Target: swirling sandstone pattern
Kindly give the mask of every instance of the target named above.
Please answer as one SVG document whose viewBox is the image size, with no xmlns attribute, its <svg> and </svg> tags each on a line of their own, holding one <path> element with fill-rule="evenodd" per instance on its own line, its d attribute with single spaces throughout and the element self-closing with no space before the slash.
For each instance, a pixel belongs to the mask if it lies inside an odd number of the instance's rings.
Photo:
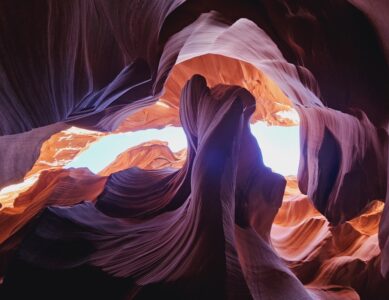
<svg viewBox="0 0 389 300">
<path fill-rule="evenodd" d="M 321 1 L 283 0 L 239 1 L 197 0 L 138 1 L 118 0 L 32 1 L 24 2 L 1 0 L 0 5 L 0 187 L 30 179 L 32 186 L 1 196 L 0 222 L 2 289 L 5 293 L 28 293 L 18 285 L 29 286 L 31 295 L 52 296 L 45 285 L 58 287 L 57 297 L 75 296 L 117 298 L 121 296 L 143 298 L 165 295 L 174 298 L 288 299 L 337 298 L 387 299 L 389 274 L 389 208 L 383 204 L 388 196 L 389 64 L 389 28 L 386 21 L 389 7 L 385 0 L 369 1 Z M 65 163 L 105 133 L 95 133 L 65 140 L 63 134 L 72 126 L 103 132 L 160 128 L 167 125 L 182 125 L 188 137 L 187 157 L 171 153 L 162 145 L 143 145 L 122 155 L 99 176 L 82 169 L 61 169 Z M 301 159 L 294 190 L 288 187 L 281 207 L 284 179 L 263 166 L 260 150 L 249 134 L 248 121 L 264 120 L 272 124 L 290 125 L 293 121 L 282 118 L 278 113 L 292 108 L 299 112 L 301 132 Z M 74 288 L 64 288 L 61 281 Z"/>
</svg>

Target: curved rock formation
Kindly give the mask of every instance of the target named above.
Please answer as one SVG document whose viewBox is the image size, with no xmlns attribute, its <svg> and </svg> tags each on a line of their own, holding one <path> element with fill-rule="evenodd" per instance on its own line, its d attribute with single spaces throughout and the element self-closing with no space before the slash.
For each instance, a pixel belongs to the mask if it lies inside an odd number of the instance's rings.
<svg viewBox="0 0 389 300">
<path fill-rule="evenodd" d="M 97 141 L 106 134 L 103 133 L 85 130 L 73 127 L 53 135 L 41 145 L 40 155 L 29 172 L 25 176 L 25 178 L 38 174 L 44 170 L 52 170 L 57 168 L 61 168 L 71 161 L 80 153 L 88 149 L 89 145 Z"/>
<path fill-rule="evenodd" d="M 30 173 L 34 174 L 22 183 L 17 185 L 11 190 L 1 195 L 0 200 L 1 207 L 0 212 L 1 233 L 0 242 L 3 246 L 0 252 L 0 277 L 2 277 L 7 264 L 7 259 L 14 250 L 24 235 L 23 229 L 25 225 L 42 212 L 47 205 L 69 205 L 81 202 L 86 199 L 93 201 L 101 193 L 107 178 L 111 174 L 134 166 L 143 169 L 158 169 L 168 167 L 182 167 L 185 161 L 185 150 L 175 154 L 168 148 L 166 142 L 151 141 L 129 149 L 117 157 L 115 161 L 99 173 L 100 177 L 91 173 L 85 169 L 60 169 L 61 164 L 58 160 L 58 156 L 53 154 L 52 149 L 64 156 L 66 162 L 80 149 L 76 147 L 69 147 L 69 143 L 80 146 L 94 138 L 88 131 L 82 136 L 80 130 L 68 130 L 52 136 L 46 143 L 46 148 L 42 149 L 47 157 L 58 162 L 53 167 L 44 160 L 38 160 Z M 60 152 L 62 144 L 53 142 L 59 140 L 66 143 L 64 149 Z M 54 168 L 49 171 L 41 169 L 49 167 Z"/>
<path fill-rule="evenodd" d="M 72 127 L 54 134 L 42 144 L 39 157 L 37 159 L 30 170 L 25 175 L 22 182 L 7 186 L 6 188 L 0 190 L 0 208 L 8 207 L 12 207 L 16 198 L 23 192 L 27 191 L 38 179 L 43 171 L 48 170 L 52 171 L 61 169 L 81 152 L 88 149 L 89 145 L 97 140 L 105 134 L 103 133 L 85 130 Z M 12 146 L 11 146 L 11 150 L 15 150 Z M 18 143 L 15 144 L 19 146 Z"/>
<path fill-rule="evenodd" d="M 53 269 L 72 268 L 85 264 L 99 267 L 112 276 L 131 278 L 134 282 L 133 290 L 141 294 L 140 288 L 146 289 L 147 294 L 151 284 L 162 284 L 160 293 L 170 295 L 172 283 L 181 296 L 193 294 L 205 298 L 236 297 L 242 295 L 255 297 L 264 292 L 271 297 L 289 296 L 296 299 L 309 298 L 309 294 L 266 243 L 273 218 L 281 202 L 285 181 L 263 165 L 259 148 L 248 128 L 248 119 L 254 110 L 254 100 L 248 92 L 239 87 L 218 86 L 211 90 L 206 87 L 204 79 L 198 76 L 189 81 L 183 90 L 181 106 L 181 118 L 190 146 L 185 165 L 180 170 L 166 169 L 147 171 L 131 168 L 112 174 L 94 206 L 89 202 L 66 208 L 53 207 L 45 212 L 18 252 L 19 259 L 33 265 Z M 272 278 L 252 276 L 263 267 L 279 276 L 280 283 L 286 289 L 282 292 L 270 288 L 266 283 Z M 21 279 L 10 275 L 5 277 L 5 288 L 19 294 L 11 287 Z M 69 248 L 64 256 L 51 252 L 58 247 Z M 249 253 L 250 246 L 257 245 L 262 251 Z M 270 216 L 266 220 L 258 217 L 266 212 Z M 82 241 L 86 243 L 82 250 L 76 246 Z M 234 191 L 237 184 L 238 194 L 236 200 Z M 247 147 L 240 148 L 240 139 Z M 245 228 L 236 227 L 235 220 Z M 113 249 L 112 243 L 120 243 Z M 226 134 L 225 129 L 234 134 Z M 160 251 L 153 251 L 157 246 Z"/>
<path fill-rule="evenodd" d="M 351 299 L 359 299 L 359 297 L 366 299 L 373 298 L 379 299 L 389 294 L 386 282 L 380 273 L 380 251 L 378 243 L 378 229 L 384 204 L 379 201 L 374 201 L 363 211 L 361 215 L 343 224 L 336 226 L 331 226 L 324 216 L 317 211 L 307 197 L 296 190 L 297 183 L 295 178 L 288 178 L 288 184 L 282 205 L 274 221 L 271 235 L 273 245 L 281 257 L 286 260 L 289 266 L 302 282 L 308 287 L 314 287 L 326 290 L 349 291 Z M 336 293 L 341 298 L 346 296 Z"/>
<path fill-rule="evenodd" d="M 154 141 L 150 141 L 131 148 L 116 157 L 115 161 L 98 173 L 102 176 L 107 176 L 115 172 L 116 172 L 133 167 L 137 167 L 141 169 L 145 169 L 154 170 L 169 167 L 180 169 L 184 165 L 186 156 L 186 150 L 184 149 L 174 154 L 169 148 L 166 142 Z"/>
<path fill-rule="evenodd" d="M 0 223 L 6 224 L 0 235 L 3 239 L 0 249 L 3 253 L 20 247 L 4 280 L 9 289 L 35 272 L 34 264 L 49 267 L 71 267 L 73 271 L 57 271 L 61 279 L 74 275 L 73 284 L 79 285 L 76 274 L 91 275 L 91 282 L 109 282 L 120 293 L 146 299 L 163 292 L 172 296 L 193 293 L 192 297 L 267 298 L 344 298 L 387 299 L 389 294 L 386 288 L 389 277 L 389 208 L 379 203 L 388 197 L 389 64 L 389 29 L 386 22 L 389 6 L 384 0 L 370 1 L 349 0 L 323 1 L 284 0 L 236 1 L 203 0 L 133 1 L 30 1 L 26 3 L 4 0 L 0 4 L 0 186 L 4 187 L 32 177 L 45 169 L 32 187 L 22 193 L 14 191 L 1 200 L 5 204 L 0 213 Z M 158 167 L 174 164 L 178 156 L 161 163 L 151 152 L 138 162 L 130 149 L 131 160 L 123 154 L 104 174 L 123 168 L 106 179 L 81 170 L 63 170 L 60 166 L 101 134 L 81 139 L 73 149 L 67 149 L 74 140 L 61 140 L 61 131 L 73 126 L 100 131 L 126 131 L 180 124 L 178 111 L 189 140 L 187 157 L 181 169 Z M 259 148 L 250 140 L 246 122 L 249 118 L 287 125 L 292 123 L 278 113 L 295 108 L 301 119 L 301 155 L 297 186 L 305 196 L 285 200 L 275 221 L 272 239 L 274 246 L 296 276 L 286 267 L 268 242 L 272 221 L 281 203 L 283 180 L 262 165 Z M 51 198 L 50 193 L 73 176 L 74 194 Z M 68 205 L 95 198 L 99 200 L 65 208 L 51 207 L 30 222 L 47 205 Z M 193 74 L 203 74 L 211 91 L 198 76 L 185 85 Z M 154 170 L 127 169 L 135 163 Z M 38 273 L 52 284 L 50 274 L 40 269 Z M 84 188 L 78 185 L 91 180 L 97 185 Z M 52 156 L 51 140 L 55 149 L 65 148 Z M 75 249 L 65 247 L 75 237 Z M 258 177 L 251 167 L 257 164 L 260 170 Z M 256 189 L 257 202 L 249 200 Z M 46 246 L 45 251 L 35 253 L 35 249 Z M 6 256 L 4 266 L 14 256 Z"/>
</svg>

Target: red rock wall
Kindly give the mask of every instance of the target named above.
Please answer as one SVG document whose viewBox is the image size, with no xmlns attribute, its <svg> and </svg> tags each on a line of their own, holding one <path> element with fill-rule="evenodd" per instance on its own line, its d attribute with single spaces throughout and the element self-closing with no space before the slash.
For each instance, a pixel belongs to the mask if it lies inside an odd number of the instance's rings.
<svg viewBox="0 0 389 300">
<path fill-rule="evenodd" d="M 338 297 L 386 298 L 382 276 L 388 278 L 389 266 L 389 244 L 388 207 L 383 208 L 378 235 L 381 255 L 365 250 L 375 243 L 369 220 L 362 228 L 356 225 L 358 218 L 378 220 L 374 213 L 380 207 L 375 200 L 384 201 L 387 196 L 389 93 L 389 57 L 387 15 L 389 5 L 383 0 L 373 2 L 355 1 L 217 1 L 71 1 L 32 1 L 25 3 L 5 0 L 0 3 L 0 146 L 0 186 L 17 182 L 43 168 L 42 161 L 56 162 L 60 157 L 49 155 L 47 139 L 72 125 L 102 131 L 123 131 L 182 124 L 186 131 L 192 148 L 209 138 L 198 118 L 207 118 L 196 111 L 205 89 L 197 87 L 188 88 L 181 94 L 185 104 L 178 105 L 178 97 L 184 84 L 196 72 L 206 77 L 213 98 L 228 102 L 231 95 L 216 84 L 237 85 L 246 88 L 255 98 L 256 109 L 253 118 L 267 120 L 271 123 L 289 123 L 276 116 L 277 112 L 291 106 L 298 111 L 301 121 L 301 157 L 297 184 L 315 206 L 316 211 L 306 203 L 302 204 L 311 223 L 321 223 L 308 230 L 311 240 L 329 235 L 336 245 L 324 245 L 319 249 L 340 249 L 346 244 L 355 250 L 344 250 L 347 255 L 323 255 L 313 269 L 317 272 L 291 268 L 302 282 L 307 284 L 308 290 L 284 266 L 265 240 L 278 206 L 259 205 L 257 215 L 237 215 L 237 223 L 251 230 L 235 228 L 231 219 L 234 209 L 231 199 L 210 209 L 219 223 L 199 241 L 199 253 L 216 240 L 215 260 L 209 276 L 219 280 L 211 290 L 216 294 L 223 293 L 221 274 L 227 274 L 226 282 L 237 282 L 238 289 L 231 285 L 230 297 L 238 297 L 239 292 L 257 299 L 265 295 L 275 297 L 336 297 L 337 291 L 326 287 L 334 284 L 347 287 L 338 291 Z M 216 182 L 190 183 L 187 175 L 192 167 L 197 170 L 196 159 L 189 153 L 185 166 L 175 173 L 161 173 L 153 179 L 165 184 L 163 191 L 180 195 L 175 198 L 144 195 L 150 202 L 146 205 L 132 199 L 130 204 L 117 195 L 136 192 L 122 183 L 129 179 L 136 181 L 139 174 L 123 171 L 112 176 L 113 189 L 102 196 L 99 211 L 111 216 L 126 207 L 131 217 L 148 218 L 163 214 L 165 206 L 176 209 L 183 207 L 182 197 L 188 193 L 188 185 L 199 195 Z M 165 270 L 157 269 L 135 277 L 138 285 L 187 275 L 181 268 L 176 275 L 164 264 Z M 250 165 L 247 161 L 232 162 L 223 155 L 225 164 L 237 169 L 245 179 Z M 220 135 L 213 139 L 228 144 L 226 135 L 234 136 L 240 122 L 228 127 L 223 132 L 213 128 Z M 275 191 L 264 188 L 266 176 L 257 183 L 262 186 L 264 195 L 277 198 L 282 184 L 271 183 Z M 351 282 L 333 274 L 343 268 L 348 275 L 360 271 L 362 275 Z M 28 220 L 45 205 L 54 204 L 43 197 L 39 207 L 20 220 Z M 199 207 L 196 213 L 205 225 L 211 221 Z M 270 279 L 279 281 L 285 288 L 282 293 L 269 283 Z M 100 257 L 93 262 L 97 265 L 106 265 L 107 259 Z M 220 258 L 216 253 L 223 253 L 223 247 L 233 256 Z M 258 158 L 258 149 L 248 153 L 245 157 Z M 335 228 L 330 235 L 325 229 L 327 221 Z M 94 138 L 81 140 L 80 151 Z M 269 277 L 268 273 L 287 274 L 284 278 Z M 339 243 L 338 237 L 347 234 L 351 237 Z M 378 284 L 361 288 L 368 280 Z M 178 109 L 188 114 L 178 119 Z M 193 133 L 202 130 L 203 140 Z M 240 270 L 234 279 L 230 270 Z M 76 153 L 71 152 L 62 159 L 68 159 Z M 89 205 L 82 205 L 74 211 L 85 209 Z M 229 240 L 222 248 L 223 236 Z M 208 288 L 206 280 L 199 285 Z M 311 253 L 307 244 L 304 253 Z M 286 219 L 295 221 L 298 215 Z M 194 156 L 206 157 L 202 152 Z M 5 239 L 13 234 L 5 232 Z M 237 211 L 246 211 L 240 205 Z M 184 252 L 176 254 L 183 259 Z M 381 275 L 376 272 L 380 264 Z M 261 269 L 273 271 L 259 273 Z"/>
</svg>

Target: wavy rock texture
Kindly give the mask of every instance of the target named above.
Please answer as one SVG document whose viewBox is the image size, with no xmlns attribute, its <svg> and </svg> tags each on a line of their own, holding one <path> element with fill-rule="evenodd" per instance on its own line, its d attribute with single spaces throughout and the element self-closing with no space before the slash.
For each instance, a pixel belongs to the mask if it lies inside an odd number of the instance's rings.
<svg viewBox="0 0 389 300">
<path fill-rule="evenodd" d="M 361 215 L 341 225 L 331 226 L 324 216 L 313 207 L 307 196 L 300 194 L 297 188 L 297 183 L 295 178 L 290 177 L 282 205 L 274 221 L 271 235 L 273 245 L 279 254 L 303 283 L 308 287 L 326 290 L 343 291 L 352 299 L 365 298 L 379 298 L 389 293 L 386 283 L 380 272 L 380 251 L 378 243 L 378 229 L 384 205 L 381 201 L 374 201 L 368 205 Z M 341 292 L 338 297 L 344 297 Z"/>
<path fill-rule="evenodd" d="M 93 174 L 86 169 L 71 169 L 65 170 L 60 168 L 62 161 L 58 162 L 58 156 L 53 154 L 53 150 L 60 154 L 62 159 L 69 162 L 79 148 L 73 146 L 81 146 L 95 138 L 91 132 L 73 129 L 61 132 L 51 137 L 43 146 L 44 156 L 58 163 L 51 165 L 45 160 L 38 160 L 30 173 L 34 174 L 22 183 L 17 185 L 11 190 L 1 195 L 0 202 L 1 206 L 0 213 L 1 231 L 0 243 L 4 244 L 0 253 L 2 263 L 0 266 L 2 274 L 6 265 L 7 255 L 14 249 L 16 244 L 20 242 L 20 236 L 23 236 L 23 227 L 41 212 L 47 205 L 66 205 L 75 204 L 87 200 L 93 201 L 101 193 L 106 181 L 106 177 L 115 172 L 134 167 L 142 169 L 161 169 L 167 167 L 178 168 L 182 167 L 185 161 L 186 153 L 185 149 L 177 153 L 172 153 L 166 142 L 152 141 L 129 149 L 117 157 L 113 162 L 100 172 L 98 176 Z M 42 170 L 47 167 L 51 170 Z"/>
<path fill-rule="evenodd" d="M 204 79 L 198 76 L 193 78 L 183 90 L 181 117 L 190 145 L 185 165 L 180 170 L 166 169 L 148 171 L 131 168 L 112 174 L 94 206 L 89 202 L 66 208 L 51 208 L 44 213 L 31 233 L 24 242 L 18 254 L 22 260 L 41 267 L 72 268 L 86 264 L 99 267 L 112 276 L 131 278 L 138 293 L 148 293 L 150 284 L 161 282 L 171 282 L 183 294 L 209 297 L 238 296 L 262 293 L 257 285 L 257 280 L 269 295 L 281 296 L 287 294 L 297 299 L 302 297 L 309 298 L 309 294 L 266 243 L 268 230 L 273 218 L 262 220 L 253 212 L 271 210 L 274 217 L 280 202 L 285 183 L 282 177 L 273 173 L 263 165 L 258 147 L 248 128 L 248 119 L 254 110 L 254 98 L 246 91 L 239 87 L 218 86 L 211 90 L 206 87 Z M 261 280 L 253 275 L 256 269 L 265 263 L 265 268 L 280 274 L 280 280 L 287 290 L 281 293 L 271 289 Z M 248 229 L 236 228 L 234 217 L 234 187 L 237 183 L 242 186 L 252 172 L 248 172 L 250 163 L 255 174 L 249 187 L 243 189 L 238 196 L 248 206 L 238 208 L 237 220 Z M 49 258 L 46 251 L 58 247 L 70 248 L 66 255 Z M 80 239 L 91 245 L 84 248 L 89 254 L 76 247 Z M 263 248 L 263 252 L 254 253 L 246 252 L 255 244 Z M 13 285 L 13 275 L 6 277 L 6 288 Z M 234 139 L 241 139 L 249 148 L 239 149 L 239 143 Z M 171 287 L 162 287 L 162 292 L 169 296 Z M 203 227 L 212 220 L 215 228 Z M 112 242 L 116 243 L 121 240 L 121 246 L 112 248 Z M 232 137 L 224 132 L 227 128 L 234 133 Z M 230 289 L 225 289 L 226 280 L 232 284 Z M 159 246 L 160 251 L 151 251 Z M 222 141 L 216 139 L 211 136 L 218 136 Z M 142 286 L 147 292 L 140 291 Z M 191 180 L 192 176 L 200 180 Z M 268 258 L 264 261 L 262 255 Z M 199 286 L 206 288 L 198 290 Z"/>
<path fill-rule="evenodd" d="M 106 181 L 105 177 L 96 176 L 87 169 L 73 169 L 63 170 L 59 170 L 43 171 L 40 175 L 38 180 L 30 187 L 16 196 L 10 207 L 3 207 L 0 211 L 0 222 L 1 228 L 0 241 L 1 245 L 0 254 L 0 266 L 1 274 L 4 275 L 4 272 L 9 262 L 9 257 L 13 254 L 23 238 L 28 227 L 28 223 L 39 214 L 46 206 L 53 205 L 72 205 L 88 199 L 93 200 L 100 194 Z"/>
<path fill-rule="evenodd" d="M 103 133 L 91 131 L 73 127 L 53 135 L 41 145 L 40 155 L 31 170 L 25 175 L 26 179 L 30 176 L 38 174 L 44 170 L 50 170 L 58 168 L 61 168 L 74 159 L 79 154 L 83 151 L 87 150 L 90 144 L 97 141 L 106 134 Z"/>
<path fill-rule="evenodd" d="M 72 127 L 54 134 L 42 144 L 38 158 L 33 165 L 29 172 L 26 173 L 22 181 L 13 185 L 7 186 L 7 188 L 0 190 L 0 208 L 8 207 L 12 207 L 15 199 L 17 198 L 19 194 L 29 189 L 38 179 L 41 173 L 46 170 L 54 170 L 61 169 L 81 152 L 88 149 L 88 146 L 92 143 L 99 140 L 99 138 L 106 134 L 103 133 L 85 130 Z"/>
<path fill-rule="evenodd" d="M 276 113 L 292 110 L 292 105 L 290 101 L 275 83 L 258 69 L 246 62 L 224 56 L 212 54 L 205 54 L 182 62 L 174 66 L 165 84 L 165 91 L 157 103 L 139 111 L 124 120 L 115 131 L 121 132 L 131 130 L 138 130 L 152 127 L 155 128 L 161 128 L 167 125 L 180 126 L 179 117 L 179 99 L 181 90 L 188 78 L 196 74 L 200 74 L 206 78 L 208 85 L 212 87 L 218 84 L 225 84 L 241 86 L 245 88 L 252 93 L 257 102 L 256 111 L 251 118 L 251 122 L 261 121 L 265 121 L 269 124 L 274 125 L 285 126 L 296 125 L 294 120 L 282 117 Z"/>
<path fill-rule="evenodd" d="M 116 172 L 133 167 L 137 167 L 141 169 L 150 170 L 155 170 L 170 167 L 179 169 L 184 165 L 186 157 L 186 150 L 184 149 L 177 153 L 173 153 L 168 146 L 168 142 L 154 141 L 150 141 L 131 148 L 116 157 L 115 161 L 98 173 L 102 176 L 107 176 L 115 172 Z"/>
<path fill-rule="evenodd" d="M 388 197 L 389 51 L 386 1 L 266 1 L 127 1 L 30 1 L 26 3 L 4 0 L 0 4 L 0 187 L 30 178 L 44 169 L 36 183 L 26 191 L 12 193 L 1 211 L 0 222 L 5 224 L 1 252 L 18 249 L 16 257 L 6 255 L 4 265 L 12 261 L 4 278 L 3 290 L 23 293 L 18 284 L 29 284 L 31 294 L 42 295 L 45 285 L 58 287 L 60 297 L 79 289 L 79 295 L 114 298 L 124 295 L 141 298 L 167 295 L 171 297 L 280 299 L 341 298 L 388 299 L 386 287 L 389 274 L 389 208 L 380 203 Z M 145 161 L 122 155 L 111 169 L 124 168 L 107 179 L 81 170 L 63 170 L 57 168 L 101 135 L 95 134 L 86 139 L 81 137 L 74 149 L 56 134 L 73 126 L 100 131 L 123 131 L 162 127 L 168 124 L 182 125 L 186 131 L 189 145 L 186 159 L 181 168 L 158 168 L 169 165 L 180 166 L 183 157 L 166 153 L 168 161 L 159 161 L 150 147 L 144 146 Z M 298 111 L 301 122 L 301 154 L 297 185 L 304 195 L 281 201 L 285 181 L 263 166 L 259 147 L 251 140 L 247 125 L 249 118 L 287 125 L 291 123 L 278 113 L 292 108 Z M 61 181 L 70 193 L 51 198 L 50 187 L 62 194 Z M 198 76 L 186 84 L 193 74 L 203 74 L 211 91 Z M 61 207 L 96 198 L 97 202 Z M 8 210 L 15 211 L 15 220 L 3 213 Z M 129 168 L 134 163 L 153 170 Z M 280 205 L 280 210 L 270 236 L 271 225 Z M 62 290 L 61 281 L 75 288 Z M 80 184 L 94 181 L 89 190 Z M 50 137 L 60 145 L 51 147 Z M 294 275 L 277 255 L 287 262 Z M 43 210 L 46 205 L 60 205 Z M 260 170 L 256 176 L 253 166 Z"/>
</svg>

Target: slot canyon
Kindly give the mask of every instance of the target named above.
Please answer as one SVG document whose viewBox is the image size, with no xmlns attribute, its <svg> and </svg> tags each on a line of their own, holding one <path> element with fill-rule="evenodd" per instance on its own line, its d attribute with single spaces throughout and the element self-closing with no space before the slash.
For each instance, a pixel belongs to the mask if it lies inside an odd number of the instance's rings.
<svg viewBox="0 0 389 300">
<path fill-rule="evenodd" d="M 270 299 L 289 300 L 312 299 L 389 299 L 389 207 L 384 204 L 388 197 L 389 69 L 389 2 L 384 0 L 96 0 L 0 0 L 0 299 Z M 255 136 L 253 128 L 259 122 L 272 126 L 299 127 L 299 160 L 297 174 L 280 174 L 266 163 L 260 137 Z M 71 164 L 108 136 L 131 140 L 132 133 L 145 136 L 150 129 L 159 129 L 155 138 L 131 144 L 98 170 Z M 186 146 L 176 151 L 161 136 L 165 128 L 181 129 Z M 285 148 L 286 157 L 279 157 L 279 161 L 292 160 L 294 156 Z M 102 162 L 108 153 L 99 153 L 95 159 Z M 108 141 L 108 152 L 114 151 Z"/>
</svg>

